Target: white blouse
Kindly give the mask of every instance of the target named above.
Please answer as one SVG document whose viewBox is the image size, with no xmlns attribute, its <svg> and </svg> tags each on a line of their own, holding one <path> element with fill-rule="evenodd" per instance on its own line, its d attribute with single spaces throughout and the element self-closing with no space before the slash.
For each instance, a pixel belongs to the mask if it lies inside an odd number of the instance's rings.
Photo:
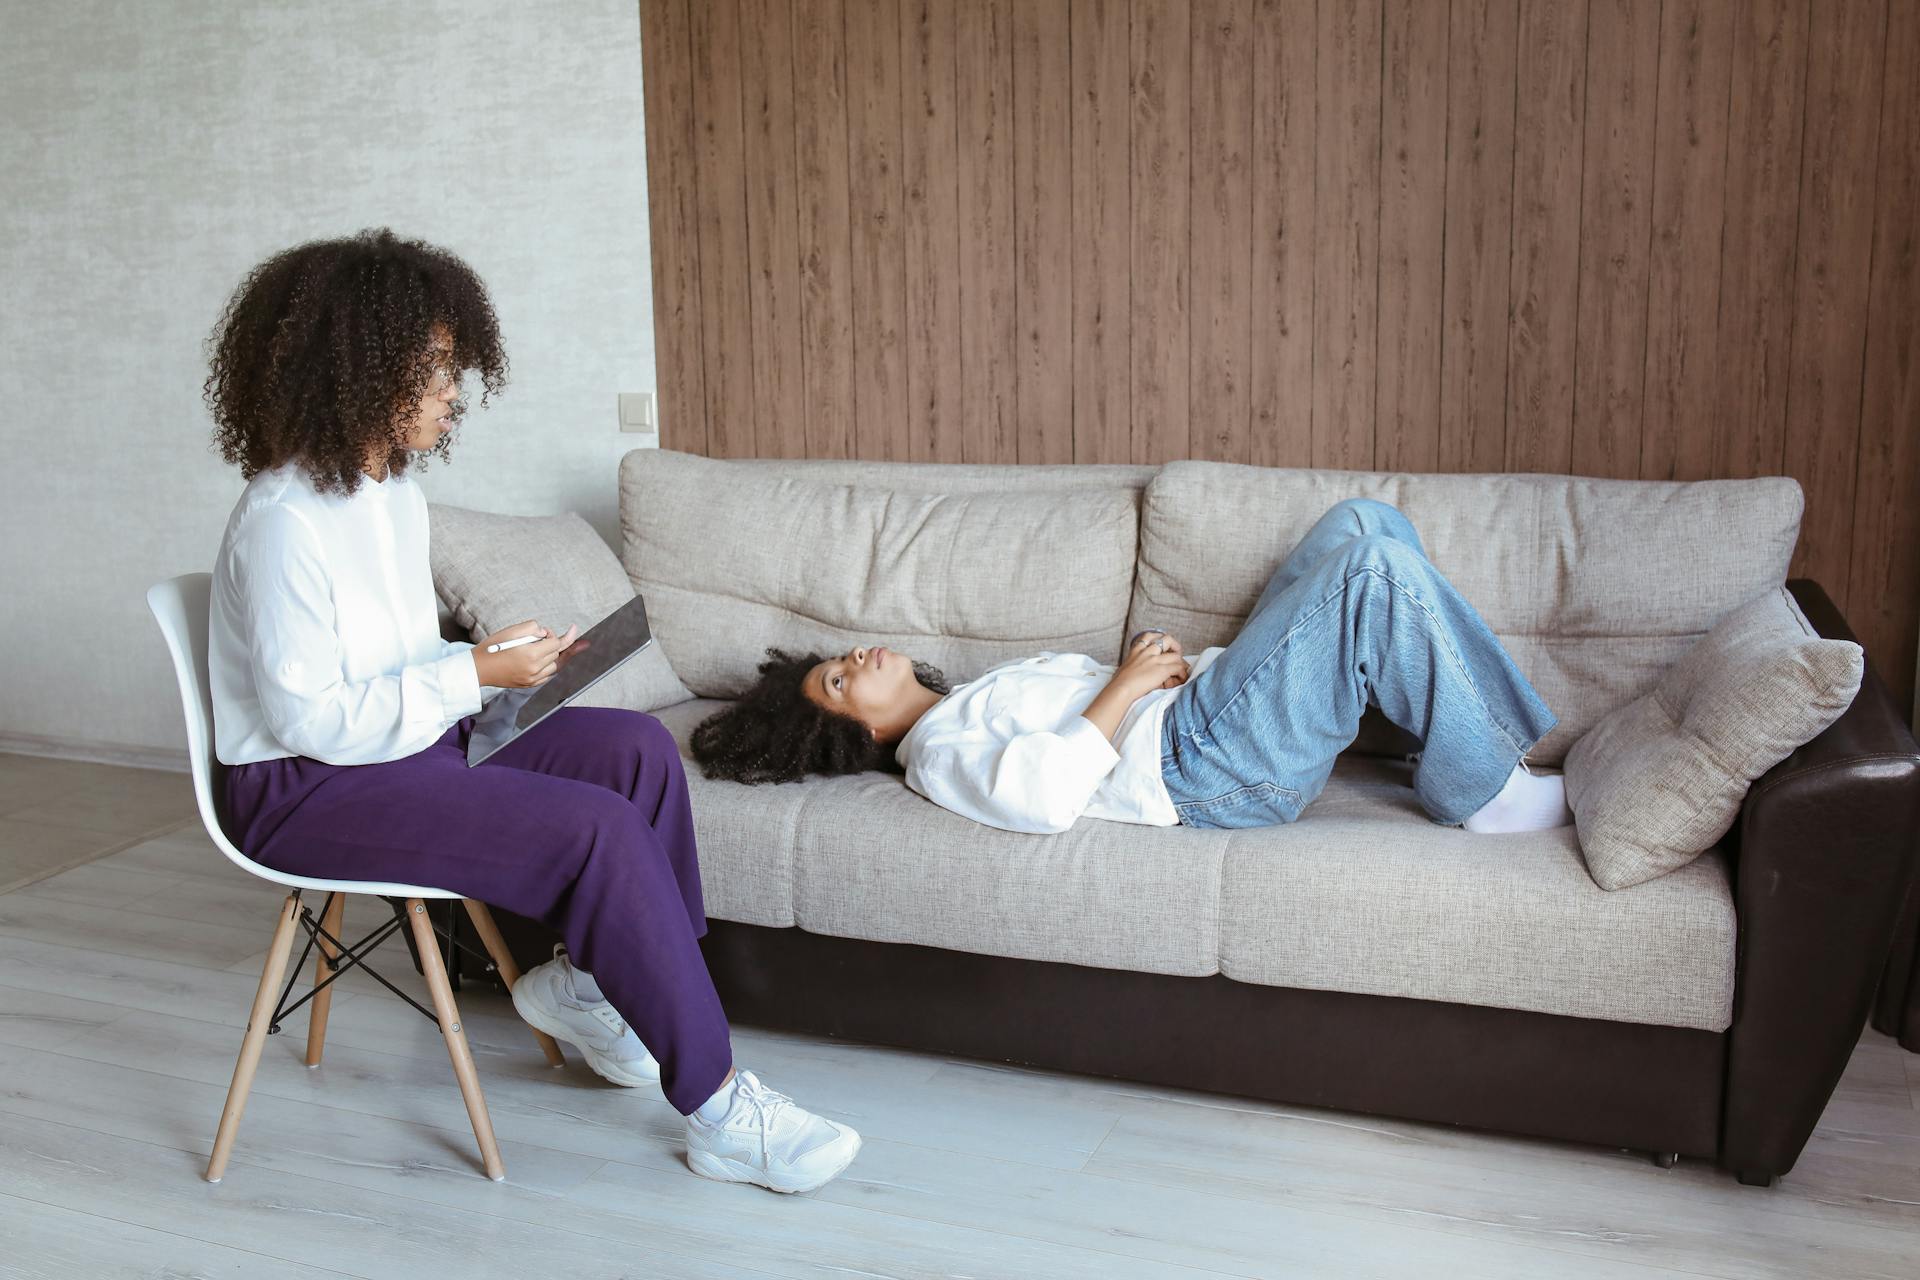
<svg viewBox="0 0 1920 1280">
<path fill-rule="evenodd" d="M 209 662 L 217 758 L 229 765 L 301 755 L 342 766 L 400 759 L 428 747 L 456 720 L 482 709 L 482 692 L 469 644 L 441 639 L 429 565 L 427 506 L 418 484 L 405 475 L 363 481 L 352 498 L 320 494 L 295 462 L 253 476 L 229 517 L 213 572 L 209 638 Z"/>
<path fill-rule="evenodd" d="M 1167 703 L 1186 686 L 1152 690 L 1136 700 L 1123 717 L 1112 742 L 1083 713 L 1117 670 L 1082 654 L 1043 652 L 1037 656 L 1001 665 L 952 690 L 922 716 L 896 746 L 896 760 L 905 768 L 907 785 L 936 803 L 986 824 L 1012 831 L 1050 833 L 1066 830 L 1081 816 L 1169 827 L 1178 821 L 1162 778 L 1160 738 Z M 1215 646 L 1188 661 L 1190 682 L 1225 650 Z"/>
</svg>

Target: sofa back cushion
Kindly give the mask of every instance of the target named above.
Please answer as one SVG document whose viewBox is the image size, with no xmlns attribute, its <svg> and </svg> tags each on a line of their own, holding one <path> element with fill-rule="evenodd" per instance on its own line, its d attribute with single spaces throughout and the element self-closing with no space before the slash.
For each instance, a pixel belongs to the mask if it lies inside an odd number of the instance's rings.
<svg viewBox="0 0 1920 1280">
<path fill-rule="evenodd" d="M 1610 711 L 1642 695 L 1722 615 L 1785 580 L 1803 512 L 1803 491 L 1792 477 L 1670 482 L 1527 474 L 1417 474 L 1274 468 L 1182 460 L 1164 466 L 1143 494 L 1139 571 L 1126 629 L 1161 627 L 1180 637 L 1188 653 L 1230 643 L 1279 563 L 1327 509 L 1345 497 L 1368 497 L 1390 503 L 1412 520 L 1432 561 L 1476 608 L 1560 721 L 1528 757 L 1539 764 L 1560 764 L 1569 746 Z"/>
<path fill-rule="evenodd" d="M 996 664 L 1052 648 L 1116 661 L 1135 571 L 1139 493 L 1155 468 L 1111 466 L 1009 466 L 782 460 L 722 460 L 665 450 L 635 450 L 621 464 L 622 561 L 636 590 L 645 597 L 656 638 L 680 679 L 700 697 L 738 698 L 754 681 L 768 646 L 837 655 L 856 645 L 880 645 L 937 666 L 954 682 L 971 679 Z"/>
</svg>

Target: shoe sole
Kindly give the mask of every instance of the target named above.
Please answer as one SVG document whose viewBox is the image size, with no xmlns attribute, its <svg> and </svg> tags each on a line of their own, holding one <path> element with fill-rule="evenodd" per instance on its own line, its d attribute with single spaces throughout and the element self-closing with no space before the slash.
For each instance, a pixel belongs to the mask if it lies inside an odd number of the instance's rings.
<svg viewBox="0 0 1920 1280">
<path fill-rule="evenodd" d="M 833 1180 L 849 1167 L 861 1148 L 863 1141 L 857 1134 L 844 1159 L 824 1175 L 807 1182 L 782 1185 L 782 1180 L 760 1175 L 754 1167 L 695 1148 L 689 1148 L 686 1155 L 690 1169 L 701 1176 L 717 1181 L 747 1183 L 758 1185 L 783 1194 L 803 1193 L 814 1190 Z"/>
<path fill-rule="evenodd" d="M 658 1086 L 659 1073 L 637 1073 L 624 1070 L 591 1045 L 577 1040 L 566 1026 L 549 1017 L 536 1006 L 523 1007 L 519 1001 L 514 1001 L 515 1008 L 524 1021 L 536 1029 L 575 1048 L 595 1073 L 612 1083 L 625 1087 Z"/>
</svg>

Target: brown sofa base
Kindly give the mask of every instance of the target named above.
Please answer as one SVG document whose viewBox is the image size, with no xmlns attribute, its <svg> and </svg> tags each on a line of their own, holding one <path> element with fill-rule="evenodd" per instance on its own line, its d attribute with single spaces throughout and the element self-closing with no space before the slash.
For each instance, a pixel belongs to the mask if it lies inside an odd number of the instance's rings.
<svg viewBox="0 0 1920 1280">
<path fill-rule="evenodd" d="M 972 954 L 910 944 L 877 943 L 711 919 L 701 946 L 729 1017 L 735 1023 L 1302 1105 L 1710 1159 L 1717 1153 L 1726 1037 L 1713 1032 L 1401 998 L 1261 986 L 1221 977 L 1191 978 Z M 550 958 L 557 936 L 546 926 L 495 907 L 494 918 L 523 969 Z M 466 977 L 492 979 L 473 956 L 461 956 Z"/>
</svg>

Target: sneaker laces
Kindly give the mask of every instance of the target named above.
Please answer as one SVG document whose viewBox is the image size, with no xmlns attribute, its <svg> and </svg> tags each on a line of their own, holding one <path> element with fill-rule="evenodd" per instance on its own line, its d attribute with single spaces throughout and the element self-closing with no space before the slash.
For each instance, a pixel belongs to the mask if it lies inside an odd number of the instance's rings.
<svg viewBox="0 0 1920 1280">
<path fill-rule="evenodd" d="M 769 1136 L 775 1125 L 781 1109 L 792 1104 L 790 1096 L 765 1086 L 752 1073 L 736 1073 L 736 1095 L 745 1101 L 759 1125 L 759 1133 L 763 1168 L 770 1161 Z"/>
</svg>

